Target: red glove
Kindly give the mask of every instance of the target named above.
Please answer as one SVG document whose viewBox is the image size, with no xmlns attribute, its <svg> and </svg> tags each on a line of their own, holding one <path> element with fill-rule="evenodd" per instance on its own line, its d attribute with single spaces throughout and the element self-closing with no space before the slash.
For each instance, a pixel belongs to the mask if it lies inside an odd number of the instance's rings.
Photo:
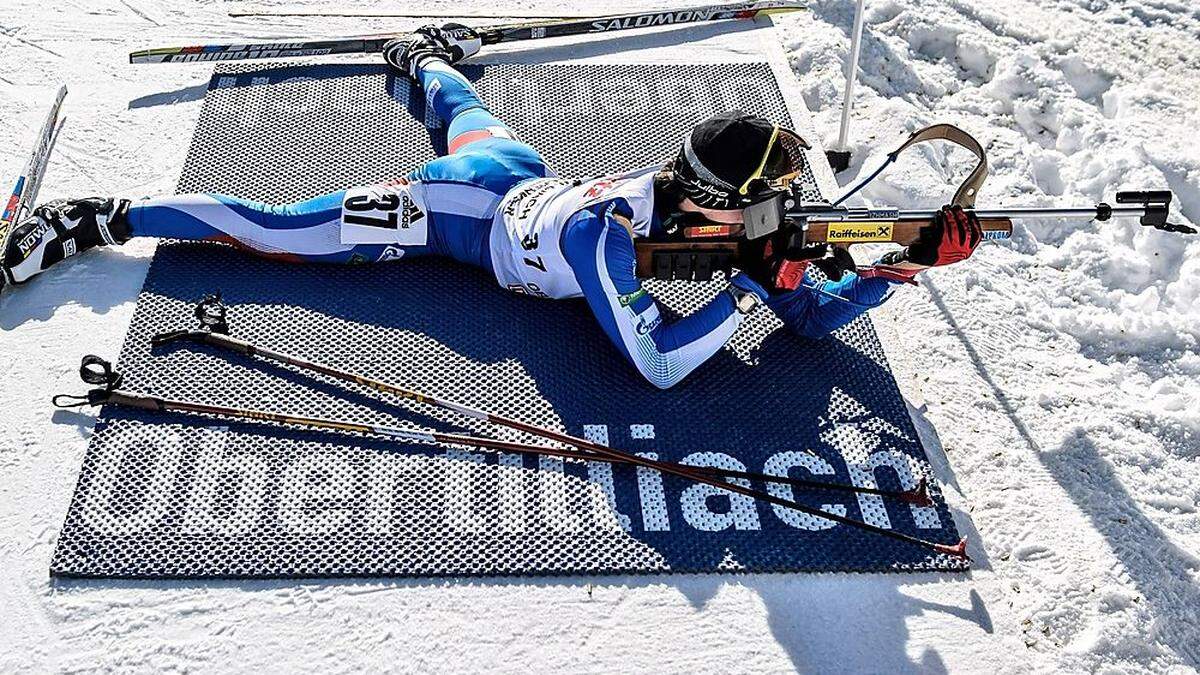
<svg viewBox="0 0 1200 675">
<path fill-rule="evenodd" d="M 906 261 L 929 267 L 947 265 L 969 258 L 982 240 L 982 230 L 977 217 L 973 212 L 967 212 L 959 206 L 943 206 L 931 224 L 921 229 L 918 241 L 910 245 L 907 250 Z"/>
<path fill-rule="evenodd" d="M 798 288 L 810 263 L 819 269 L 825 276 L 834 281 L 840 280 L 846 272 L 853 272 L 857 270 L 857 266 L 852 256 L 845 248 L 829 246 L 825 244 L 810 245 L 797 251 L 792 251 L 781 256 L 771 255 L 771 246 L 769 243 L 767 249 L 769 269 L 773 275 L 767 287 L 774 291 L 792 291 Z M 828 253 L 832 247 L 832 254 Z"/>
</svg>

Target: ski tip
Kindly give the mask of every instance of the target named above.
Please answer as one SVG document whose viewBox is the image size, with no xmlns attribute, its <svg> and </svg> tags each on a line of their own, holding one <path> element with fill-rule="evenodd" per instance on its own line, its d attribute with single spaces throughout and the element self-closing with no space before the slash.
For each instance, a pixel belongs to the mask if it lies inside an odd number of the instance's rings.
<svg viewBox="0 0 1200 675">
<path fill-rule="evenodd" d="M 915 488 L 905 493 L 903 500 L 908 503 L 919 506 L 926 507 L 930 507 L 934 505 L 928 491 L 928 482 L 926 477 L 922 477 Z"/>
<path fill-rule="evenodd" d="M 969 562 L 971 560 L 966 551 L 967 545 L 967 540 L 964 536 L 956 545 L 939 544 L 935 544 L 933 548 L 936 552 L 959 558 Z"/>
</svg>

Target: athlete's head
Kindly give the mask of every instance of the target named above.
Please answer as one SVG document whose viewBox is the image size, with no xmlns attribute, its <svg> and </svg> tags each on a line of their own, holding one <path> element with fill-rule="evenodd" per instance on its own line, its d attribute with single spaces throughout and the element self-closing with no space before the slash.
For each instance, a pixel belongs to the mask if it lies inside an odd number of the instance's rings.
<svg viewBox="0 0 1200 675">
<path fill-rule="evenodd" d="M 742 209 L 777 194 L 787 182 L 778 179 L 791 177 L 800 159 L 796 154 L 807 146 L 794 133 L 760 117 L 735 111 L 715 116 L 697 125 L 684 141 L 683 146 L 671 166 L 673 190 L 680 198 L 678 207 L 680 211 L 702 214 L 708 220 L 724 223 L 742 223 Z"/>
</svg>

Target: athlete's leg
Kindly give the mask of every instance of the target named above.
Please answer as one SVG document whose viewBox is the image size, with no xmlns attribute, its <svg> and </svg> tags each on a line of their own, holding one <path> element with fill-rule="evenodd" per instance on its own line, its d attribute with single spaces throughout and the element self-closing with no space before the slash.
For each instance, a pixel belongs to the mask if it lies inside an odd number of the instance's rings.
<svg viewBox="0 0 1200 675">
<path fill-rule="evenodd" d="M 450 154 L 458 153 L 468 148 L 496 155 L 505 156 L 524 164 L 536 164 L 529 173 L 534 176 L 549 176 L 554 175 L 534 148 L 516 140 L 515 133 L 489 110 L 477 92 L 464 76 L 444 61 L 436 59 L 426 59 L 417 73 L 426 95 L 426 103 L 441 119 L 447 122 L 447 143 Z M 490 141 L 484 148 L 475 144 L 482 141 Z"/>
<path fill-rule="evenodd" d="M 430 252 L 427 246 L 405 246 L 401 253 L 398 247 L 381 244 L 342 244 L 342 208 L 345 190 L 295 203 L 274 205 L 215 194 L 177 195 L 135 202 L 129 207 L 128 222 L 133 236 L 216 241 L 224 241 L 260 254 L 301 262 L 351 263 L 372 261 L 404 255 L 422 255 Z"/>
<path fill-rule="evenodd" d="M 448 123 L 448 144 L 451 155 L 431 161 L 409 174 L 409 179 L 421 185 L 431 223 L 430 234 L 438 250 L 456 259 L 490 269 L 491 263 L 488 242 L 496 207 L 514 186 L 525 181 L 554 175 L 533 147 L 516 140 L 509 128 L 491 113 L 466 78 L 443 60 L 427 57 L 415 73 L 426 93 L 427 106 Z"/>
<path fill-rule="evenodd" d="M 426 95 L 426 104 L 439 118 L 448 124 L 447 139 L 449 152 L 454 153 L 471 142 L 493 137 L 516 138 L 511 129 L 491 113 L 469 81 L 459 72 L 446 62 L 439 59 L 426 59 L 417 72 L 420 83 Z"/>
</svg>

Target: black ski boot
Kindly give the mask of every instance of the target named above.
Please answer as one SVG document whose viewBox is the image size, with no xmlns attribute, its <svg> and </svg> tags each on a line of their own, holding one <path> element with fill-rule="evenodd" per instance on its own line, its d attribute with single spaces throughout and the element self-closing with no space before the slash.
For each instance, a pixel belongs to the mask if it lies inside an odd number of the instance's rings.
<svg viewBox="0 0 1200 675">
<path fill-rule="evenodd" d="M 36 208 L 26 219 L 12 228 L 0 251 L 0 289 L 5 282 L 18 284 L 23 283 L 61 260 L 98 245 L 124 244 L 130 237 L 127 219 L 129 200 L 96 198 L 53 201 Z"/>
</svg>

